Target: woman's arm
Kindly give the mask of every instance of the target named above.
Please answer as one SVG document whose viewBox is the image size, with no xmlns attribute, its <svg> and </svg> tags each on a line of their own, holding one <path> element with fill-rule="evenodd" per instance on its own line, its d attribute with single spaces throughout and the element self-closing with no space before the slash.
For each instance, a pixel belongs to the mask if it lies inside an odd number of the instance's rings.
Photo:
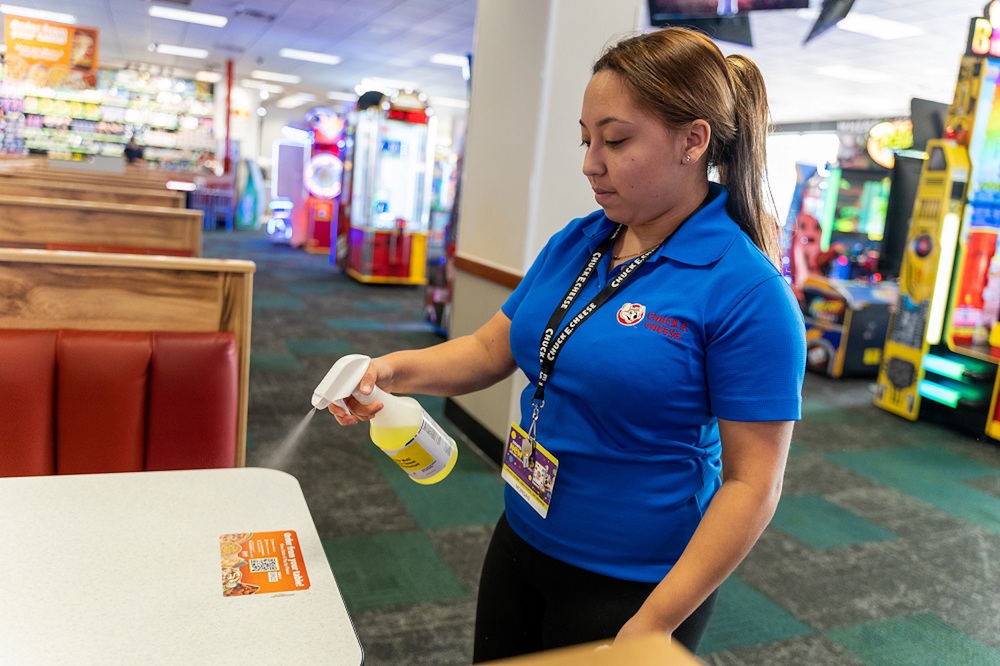
<svg viewBox="0 0 1000 666">
<path fill-rule="evenodd" d="M 794 422 L 738 422 L 719 419 L 723 467 L 723 483 L 713 499 L 687 547 L 673 568 L 654 590 L 640 609 L 622 628 L 616 639 L 633 637 L 656 631 L 672 633 L 732 572 L 751 549 L 773 516 L 780 496 L 787 455 Z"/>
<path fill-rule="evenodd" d="M 398 351 L 373 359 L 359 386 L 362 394 L 369 394 L 374 384 L 391 393 L 418 394 L 445 396 L 459 395 L 485 388 L 509 376 L 517 369 L 510 347 L 510 319 L 500 310 L 490 320 L 472 334 L 460 337 L 423 349 Z M 381 402 L 366 406 L 349 397 L 346 402 L 352 413 L 348 414 L 332 403 L 330 410 L 341 424 L 348 425 L 367 419 L 381 408 Z"/>
</svg>

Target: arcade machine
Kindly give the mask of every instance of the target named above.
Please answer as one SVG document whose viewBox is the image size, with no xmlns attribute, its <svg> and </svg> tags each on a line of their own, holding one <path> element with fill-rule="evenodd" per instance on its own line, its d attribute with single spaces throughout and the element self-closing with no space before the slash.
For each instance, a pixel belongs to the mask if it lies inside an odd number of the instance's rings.
<svg viewBox="0 0 1000 666">
<path fill-rule="evenodd" d="M 1000 101 L 996 92 L 1000 61 L 988 56 L 1000 52 L 1000 35 L 985 17 L 972 20 L 966 56 L 962 60 L 955 95 L 949 110 L 943 138 L 929 142 L 903 257 L 899 283 L 900 293 L 889 329 L 874 398 L 875 405 L 910 420 L 923 418 L 940 421 L 975 434 L 1000 439 L 997 366 L 1000 362 L 1000 328 L 997 323 L 1000 306 L 1000 258 L 997 254 L 997 237 L 1000 226 Z"/>
<path fill-rule="evenodd" d="M 858 168 L 840 167 L 813 169 L 799 164 L 800 177 L 806 180 L 797 190 L 793 203 L 797 210 L 790 222 L 785 261 L 792 287 L 799 299 L 806 325 L 807 367 L 832 377 L 876 375 L 892 305 L 896 292 L 892 282 L 882 282 L 876 269 L 879 247 L 886 224 L 886 209 L 889 192 L 889 172 L 882 168 Z"/>
<path fill-rule="evenodd" d="M 331 231 L 336 223 L 336 198 L 340 195 L 343 166 L 340 156 L 343 145 L 344 120 L 329 108 L 319 107 L 309 111 L 305 117 L 305 124 L 289 124 L 282 129 L 282 138 L 274 143 L 272 155 L 273 170 L 270 215 L 266 225 L 267 234 L 274 242 L 285 242 L 310 252 L 324 253 L 330 251 Z"/>
<path fill-rule="evenodd" d="M 344 130 L 346 123 L 343 118 L 327 107 L 318 107 L 309 111 L 304 119 L 311 132 L 311 155 L 305 167 L 304 182 L 308 195 L 305 201 L 306 217 L 306 234 L 304 248 L 309 253 L 330 253 L 333 231 L 336 227 L 337 209 L 337 198 L 341 192 L 341 183 L 343 171 L 342 150 L 344 146 Z"/>
<path fill-rule="evenodd" d="M 307 195 L 304 181 L 305 169 L 309 156 L 310 140 L 307 133 L 300 131 L 283 132 L 284 136 L 273 144 L 270 204 L 270 214 L 265 225 L 266 234 L 273 242 L 301 245 L 305 234 L 301 231 L 306 227 L 305 204 Z"/>
<path fill-rule="evenodd" d="M 442 335 L 447 336 L 450 324 L 454 276 L 454 259 L 457 231 L 457 197 L 459 170 L 459 157 L 453 153 L 435 155 L 435 160 L 431 214 L 431 223 L 428 236 L 425 299 L 425 318 Z"/>
<path fill-rule="evenodd" d="M 434 153 L 433 144 L 434 119 L 423 95 L 412 91 L 401 91 L 390 97 L 378 92 L 365 93 L 359 100 L 347 141 L 349 170 L 345 175 L 337 243 L 338 261 L 349 276 L 363 283 L 424 284 L 425 278 Z"/>
<path fill-rule="evenodd" d="M 430 236 L 428 246 L 427 282 L 425 289 L 425 319 L 443 336 L 448 337 L 451 324 L 455 274 L 455 260 L 459 223 L 459 203 L 466 123 L 462 121 L 459 132 L 453 132 L 453 153 L 450 149 L 436 155 L 435 163 Z M 463 69 L 463 75 L 471 94 L 472 55 L 468 53 L 466 65 Z"/>
<path fill-rule="evenodd" d="M 246 182 L 240 194 L 236 214 L 236 228 L 256 228 L 263 214 L 267 204 L 263 195 L 264 191 L 264 176 L 261 168 L 255 160 L 246 159 Z"/>
</svg>

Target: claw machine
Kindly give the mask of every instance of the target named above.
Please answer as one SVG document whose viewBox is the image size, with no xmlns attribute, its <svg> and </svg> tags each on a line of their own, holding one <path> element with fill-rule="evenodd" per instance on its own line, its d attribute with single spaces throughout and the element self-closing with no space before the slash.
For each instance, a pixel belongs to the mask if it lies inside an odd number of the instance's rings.
<svg viewBox="0 0 1000 666">
<path fill-rule="evenodd" d="M 345 174 L 338 245 L 344 246 L 341 263 L 349 276 L 363 283 L 424 284 L 426 280 L 427 241 L 430 218 L 434 156 L 433 140 L 435 120 L 424 95 L 413 91 L 402 91 L 390 96 L 379 93 L 367 93 L 360 98 L 348 133 L 346 165 L 351 173 Z"/>
</svg>

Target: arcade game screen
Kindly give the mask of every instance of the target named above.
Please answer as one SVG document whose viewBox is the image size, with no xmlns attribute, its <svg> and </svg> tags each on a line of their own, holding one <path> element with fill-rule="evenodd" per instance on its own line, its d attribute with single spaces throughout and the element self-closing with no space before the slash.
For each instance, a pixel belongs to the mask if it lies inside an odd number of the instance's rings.
<svg viewBox="0 0 1000 666">
<path fill-rule="evenodd" d="M 829 192 L 834 193 L 833 205 L 828 205 L 825 212 L 828 217 L 823 226 L 825 234 L 822 245 L 827 248 L 838 243 L 852 256 L 878 251 L 885 231 L 886 213 L 891 182 L 888 171 L 832 169 L 828 184 Z"/>
</svg>

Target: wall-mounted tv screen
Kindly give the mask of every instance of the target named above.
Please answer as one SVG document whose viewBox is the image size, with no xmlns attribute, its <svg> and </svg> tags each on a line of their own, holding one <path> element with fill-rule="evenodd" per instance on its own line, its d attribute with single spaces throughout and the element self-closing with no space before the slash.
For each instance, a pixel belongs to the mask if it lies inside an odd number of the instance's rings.
<svg viewBox="0 0 1000 666">
<path fill-rule="evenodd" d="M 652 25 L 658 25 L 660 21 L 695 18 L 704 18 L 742 14 L 753 11 L 809 8 L 809 0 L 649 0 L 649 12 Z"/>
<path fill-rule="evenodd" d="M 661 19 L 651 23 L 656 27 L 664 27 L 679 26 L 698 30 L 706 34 L 714 40 L 731 42 L 753 47 L 751 27 L 748 15 L 717 16 L 702 18 Z"/>
</svg>

